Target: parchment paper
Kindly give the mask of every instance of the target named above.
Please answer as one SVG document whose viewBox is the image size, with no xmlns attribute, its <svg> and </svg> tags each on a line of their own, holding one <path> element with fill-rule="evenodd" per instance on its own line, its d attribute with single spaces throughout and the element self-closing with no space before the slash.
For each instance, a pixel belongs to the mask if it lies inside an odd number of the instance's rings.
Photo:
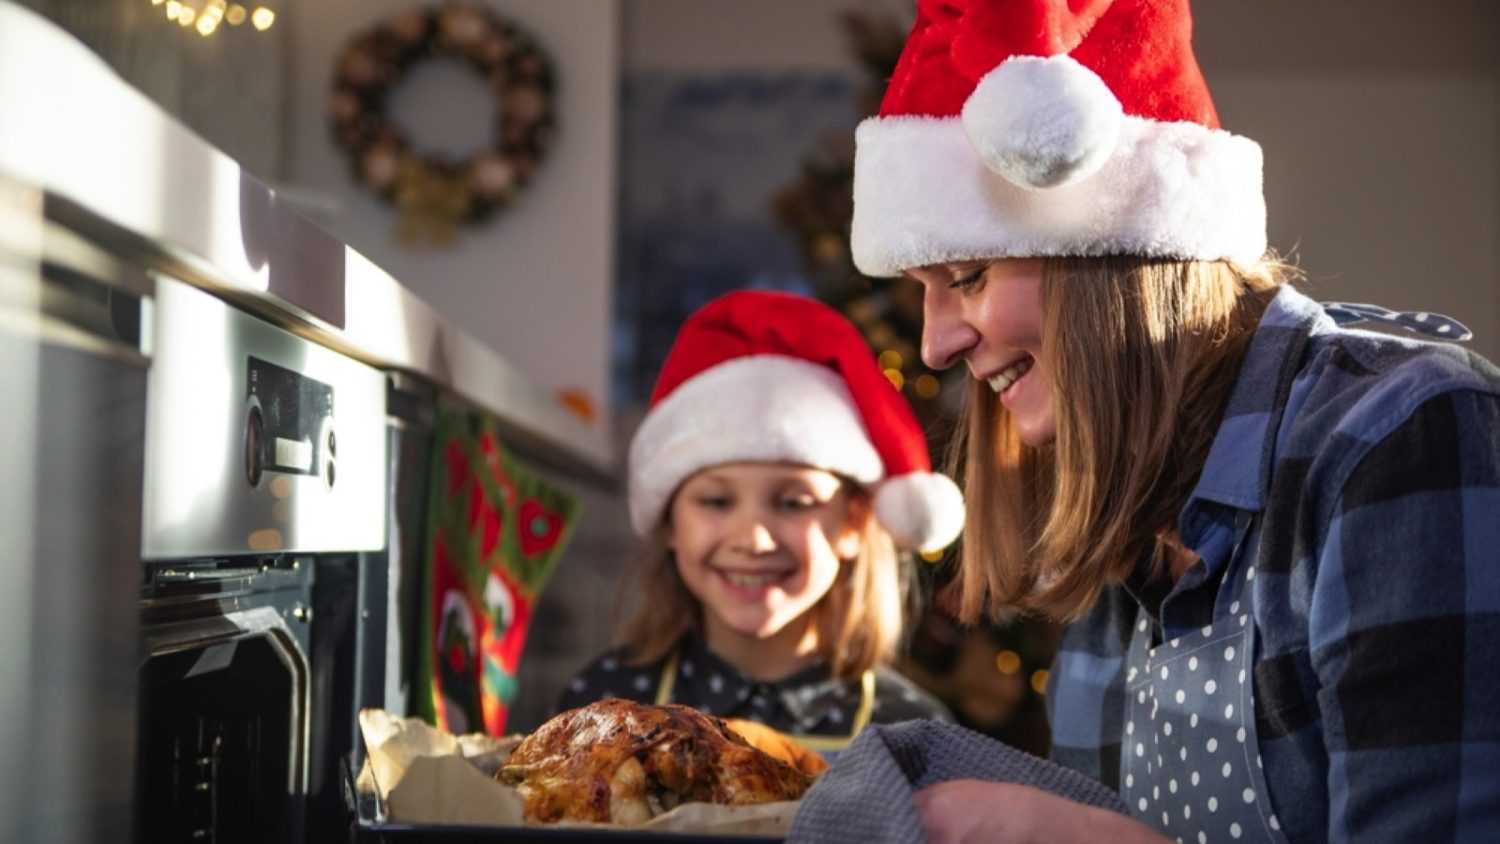
<svg viewBox="0 0 1500 844">
<path fill-rule="evenodd" d="M 522 798 L 515 789 L 492 778 L 523 736 L 512 736 L 500 739 L 478 734 L 454 737 L 415 718 L 401 718 L 379 709 L 361 710 L 359 721 L 367 752 L 367 760 L 355 784 L 360 790 L 378 793 L 386 808 L 388 819 L 399 823 L 498 826 L 525 826 Z M 703 803 L 686 803 L 631 829 L 700 834 L 786 836 L 799 803 L 791 801 L 748 806 L 725 806 Z M 624 829 L 613 825 L 561 822 L 558 826 Z"/>
</svg>

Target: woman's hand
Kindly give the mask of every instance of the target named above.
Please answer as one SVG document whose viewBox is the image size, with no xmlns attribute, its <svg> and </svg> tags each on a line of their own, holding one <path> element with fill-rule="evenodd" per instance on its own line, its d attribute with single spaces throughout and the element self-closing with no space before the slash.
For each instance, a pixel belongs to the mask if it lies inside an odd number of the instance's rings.
<svg viewBox="0 0 1500 844">
<path fill-rule="evenodd" d="M 918 792 L 914 797 L 930 844 L 1025 844 L 1029 842 L 1087 842 L 1108 841 L 1112 844 L 1156 844 L 1167 840 L 1141 823 L 1114 812 L 1077 803 L 1028 786 L 972 780 L 954 780 L 929 787 Z"/>
</svg>

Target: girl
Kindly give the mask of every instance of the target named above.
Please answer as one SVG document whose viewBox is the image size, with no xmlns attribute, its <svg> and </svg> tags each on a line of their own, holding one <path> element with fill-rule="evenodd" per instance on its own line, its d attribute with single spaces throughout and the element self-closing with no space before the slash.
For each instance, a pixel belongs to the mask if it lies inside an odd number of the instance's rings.
<svg viewBox="0 0 1500 844">
<path fill-rule="evenodd" d="M 895 546 L 936 549 L 950 544 L 962 527 L 962 498 L 952 480 L 931 472 L 925 440 L 906 401 L 887 381 L 854 326 L 831 308 L 809 299 L 772 292 L 737 292 L 714 301 L 687 319 L 667 359 L 647 413 L 630 446 L 628 495 L 633 527 L 646 539 L 639 606 L 624 628 L 621 646 L 597 659 L 572 681 L 559 706 L 569 709 L 606 696 L 688 704 L 722 717 L 753 720 L 795 736 L 806 746 L 829 754 L 845 746 L 867 723 L 947 716 L 939 703 L 886 666 L 900 637 L 904 579 Z"/>
<path fill-rule="evenodd" d="M 1500 379 L 1491 364 L 1458 348 L 1343 328 L 1362 317 L 1458 340 L 1463 326 L 1432 314 L 1316 304 L 1288 284 L 1288 272 L 1267 257 L 1258 145 L 1221 130 L 1191 52 L 1187 0 L 919 2 L 918 18 L 878 116 L 858 128 L 852 241 L 857 263 L 869 275 L 904 275 L 924 289 L 923 357 L 931 367 L 966 366 L 974 378 L 957 449 L 969 512 L 961 565 L 963 615 L 970 619 L 1016 606 L 1070 621 L 1049 689 L 1054 758 L 1120 789 L 1134 820 L 1012 785 L 955 780 L 920 791 L 916 802 L 933 841 L 1483 840 L 1500 828 L 1500 674 L 1492 669 L 1500 640 Z"/>
</svg>

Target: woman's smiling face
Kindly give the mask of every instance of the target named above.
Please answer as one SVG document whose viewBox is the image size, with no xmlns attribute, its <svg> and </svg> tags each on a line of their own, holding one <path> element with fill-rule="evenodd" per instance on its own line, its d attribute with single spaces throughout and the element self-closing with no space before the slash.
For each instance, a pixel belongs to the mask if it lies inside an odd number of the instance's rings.
<svg viewBox="0 0 1500 844">
<path fill-rule="evenodd" d="M 1001 259 L 990 261 L 953 262 L 908 270 L 905 275 L 923 286 L 924 321 L 921 356 L 928 367 L 940 370 L 962 361 L 974 377 L 987 383 L 1014 418 L 1021 440 L 1032 447 L 1050 443 L 1057 433 L 1052 377 L 1042 359 L 1044 315 L 1042 304 L 1042 261 L 1038 259 Z"/>
</svg>

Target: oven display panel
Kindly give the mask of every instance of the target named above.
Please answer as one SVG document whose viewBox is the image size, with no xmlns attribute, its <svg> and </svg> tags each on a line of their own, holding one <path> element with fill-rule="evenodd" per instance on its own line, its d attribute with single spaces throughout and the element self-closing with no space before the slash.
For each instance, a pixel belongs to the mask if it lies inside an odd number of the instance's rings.
<svg viewBox="0 0 1500 844">
<path fill-rule="evenodd" d="M 329 385 L 250 355 L 247 361 L 246 469 L 251 485 L 258 484 L 262 472 L 269 471 L 318 476 L 328 474 L 331 483 L 332 461 L 336 453 L 336 441 L 333 428 L 334 392 Z"/>
</svg>

